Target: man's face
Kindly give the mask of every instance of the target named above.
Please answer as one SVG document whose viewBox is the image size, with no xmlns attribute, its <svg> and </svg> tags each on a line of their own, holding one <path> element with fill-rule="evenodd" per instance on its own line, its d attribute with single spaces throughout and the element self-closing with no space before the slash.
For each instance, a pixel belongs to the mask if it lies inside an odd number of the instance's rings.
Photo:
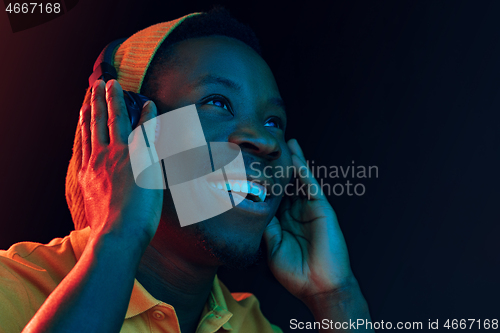
<svg viewBox="0 0 500 333">
<path fill-rule="evenodd" d="M 195 103 L 207 142 L 230 142 L 238 145 L 241 149 L 248 177 L 258 183 L 267 184 L 268 194 L 264 202 L 256 202 L 246 199 L 234 208 L 208 220 L 180 228 L 170 192 L 166 190 L 160 226 L 152 244 L 157 250 L 165 246 L 206 264 L 208 256 L 214 263 L 243 266 L 253 260 L 258 249 L 264 230 L 277 211 L 282 196 L 272 195 L 271 186 L 283 189 L 290 179 L 286 177 L 275 178 L 275 171 L 279 168 L 285 170 L 292 164 L 290 153 L 284 138 L 286 115 L 274 77 L 264 60 L 251 48 L 238 40 L 221 36 L 211 36 L 182 41 L 175 46 L 174 65 L 158 73 L 154 86 L 155 96 L 151 96 L 157 105 L 159 114 Z M 266 168 L 268 177 L 262 171 Z"/>
</svg>

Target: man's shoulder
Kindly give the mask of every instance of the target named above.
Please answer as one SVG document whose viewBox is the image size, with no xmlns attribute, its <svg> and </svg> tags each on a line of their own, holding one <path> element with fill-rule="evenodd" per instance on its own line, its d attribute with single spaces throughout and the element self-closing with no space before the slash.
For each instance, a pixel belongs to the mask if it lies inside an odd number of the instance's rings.
<svg viewBox="0 0 500 333">
<path fill-rule="evenodd" d="M 46 244 L 34 242 L 20 242 L 13 245 L 8 250 L 0 250 L 0 277 L 5 280 L 14 281 L 27 285 L 33 289 L 40 288 L 46 290 L 56 286 L 71 270 L 77 262 L 81 249 L 82 243 L 78 241 L 85 237 L 86 230 L 72 231 L 71 234 L 62 238 L 55 238 Z M 0 284 L 0 291 L 2 287 Z"/>
<path fill-rule="evenodd" d="M 0 250 L 0 297 L 0 332 L 9 332 L 20 331 L 26 324 L 50 294 L 75 265 L 77 260 L 75 252 L 77 247 L 75 241 L 81 238 L 82 233 L 73 234 L 60 238 L 55 238 L 46 244 L 34 242 L 18 242 L 6 250 Z"/>
<path fill-rule="evenodd" d="M 69 236 L 62 238 L 55 238 L 46 244 L 42 244 L 42 243 L 25 241 L 14 244 L 6 250 L 0 250 L 0 261 L 7 265 L 14 263 L 24 264 L 25 265 L 33 268 L 37 268 L 41 267 L 35 264 L 42 259 L 48 259 L 47 255 L 65 252 L 68 244 Z"/>
</svg>

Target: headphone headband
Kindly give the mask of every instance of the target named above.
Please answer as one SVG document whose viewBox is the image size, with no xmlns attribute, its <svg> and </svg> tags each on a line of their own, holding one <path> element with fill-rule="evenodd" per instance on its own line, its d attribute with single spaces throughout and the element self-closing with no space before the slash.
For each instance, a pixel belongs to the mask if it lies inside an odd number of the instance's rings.
<svg viewBox="0 0 500 333">
<path fill-rule="evenodd" d="M 106 46 L 101 52 L 94 65 L 92 74 L 89 78 L 89 86 L 92 87 L 95 81 L 102 77 L 106 81 L 110 79 L 117 79 L 117 74 L 116 70 L 113 65 L 113 58 L 116 48 L 124 42 L 127 38 L 121 38 L 113 41 Z"/>
<path fill-rule="evenodd" d="M 94 71 L 89 78 L 89 87 L 93 87 L 94 82 L 99 79 L 103 79 L 106 82 L 111 79 L 117 79 L 117 72 L 113 65 L 114 65 L 114 54 L 117 47 L 123 43 L 127 39 L 125 38 L 110 42 L 101 52 L 94 65 Z M 135 128 L 138 124 L 144 103 L 150 99 L 145 96 L 132 92 L 123 90 L 123 92 L 128 114 L 131 122 L 132 128 Z"/>
</svg>

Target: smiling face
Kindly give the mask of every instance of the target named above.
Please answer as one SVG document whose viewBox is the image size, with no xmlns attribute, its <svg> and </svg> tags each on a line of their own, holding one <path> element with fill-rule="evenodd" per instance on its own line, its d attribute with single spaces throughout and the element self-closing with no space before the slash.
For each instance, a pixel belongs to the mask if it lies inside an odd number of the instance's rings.
<svg viewBox="0 0 500 333">
<path fill-rule="evenodd" d="M 265 228 L 277 211 L 281 198 L 270 191 L 272 186 L 283 189 L 290 179 L 268 177 L 264 175 L 274 175 L 273 168 L 286 168 L 292 164 L 290 152 L 284 138 L 286 123 L 286 113 L 274 77 L 266 63 L 252 48 L 235 39 L 222 36 L 211 36 L 190 39 L 177 43 L 174 47 L 174 58 L 166 69 L 162 66 L 153 67 L 154 79 L 146 81 L 141 92 L 155 101 L 159 114 L 195 103 L 207 142 L 228 142 L 238 145 L 242 152 L 248 179 L 259 185 L 267 186 L 268 194 L 264 202 L 258 202 L 257 196 L 246 199 L 233 209 L 205 221 L 184 227 L 180 227 L 170 193 L 166 190 L 160 226 L 151 244 L 157 250 L 168 249 L 201 264 L 216 265 L 244 266 L 254 260 Z M 227 178 L 235 191 L 242 188 L 249 185 L 244 182 L 232 182 L 229 173 Z M 212 187 L 214 196 L 218 194 L 217 184 L 206 184 Z"/>
</svg>

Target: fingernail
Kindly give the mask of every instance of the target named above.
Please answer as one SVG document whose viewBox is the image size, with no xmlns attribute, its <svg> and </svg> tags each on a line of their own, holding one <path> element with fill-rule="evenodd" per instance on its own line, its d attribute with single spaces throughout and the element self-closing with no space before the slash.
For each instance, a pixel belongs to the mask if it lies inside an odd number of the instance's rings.
<svg viewBox="0 0 500 333">
<path fill-rule="evenodd" d="M 88 110 L 86 109 L 90 106 L 88 104 L 84 104 L 81 108 L 80 110 L 80 114 L 79 118 L 80 122 L 83 122 L 83 114 Z"/>
<path fill-rule="evenodd" d="M 151 101 L 152 100 L 149 100 L 145 102 L 142 108 L 144 109 Z"/>
<path fill-rule="evenodd" d="M 114 81 L 116 80 L 112 79 L 108 81 L 107 80 L 106 87 L 106 91 L 107 91 L 111 88 L 114 83 Z"/>
<path fill-rule="evenodd" d="M 99 85 L 101 81 L 102 80 L 97 80 L 94 82 L 93 89 L 94 91 Z"/>
</svg>

